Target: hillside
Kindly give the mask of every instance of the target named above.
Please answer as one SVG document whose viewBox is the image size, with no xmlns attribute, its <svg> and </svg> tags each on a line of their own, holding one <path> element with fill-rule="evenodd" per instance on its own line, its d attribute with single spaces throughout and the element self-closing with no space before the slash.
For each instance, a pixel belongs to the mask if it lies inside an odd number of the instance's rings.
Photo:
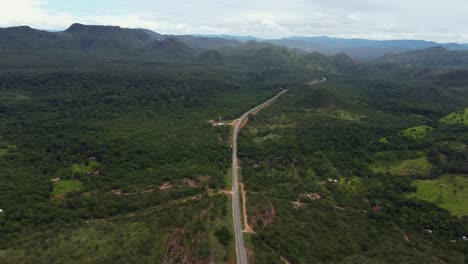
<svg viewBox="0 0 468 264">
<path fill-rule="evenodd" d="M 344 53 L 353 58 L 365 59 L 365 60 L 383 56 L 388 53 L 400 53 L 417 50 L 431 48 L 429 47 L 441 46 L 449 50 L 468 50 L 468 49 L 465 45 L 453 43 L 449 43 L 445 44 L 434 42 L 418 40 L 393 40 L 381 41 L 362 39 L 344 39 L 325 37 L 291 37 L 281 39 L 265 40 L 267 42 L 288 47 L 302 49 L 311 52 L 318 52 L 330 55 L 334 55 L 340 53 Z"/>
<path fill-rule="evenodd" d="M 115 61 L 130 60 L 135 62 L 152 63 L 184 63 L 195 62 L 203 64 L 221 64 L 242 65 L 256 67 L 287 67 L 292 66 L 301 67 L 305 66 L 310 69 L 338 71 L 348 68 L 353 65 L 350 58 L 343 54 L 330 57 L 317 54 L 310 55 L 303 50 L 293 49 L 262 42 L 249 41 L 245 43 L 234 40 L 211 37 L 162 35 L 152 31 L 143 29 L 131 29 L 114 26 L 100 26 L 73 24 L 67 30 L 60 32 L 48 32 L 25 27 L 0 29 L 0 50 L 6 66 L 9 62 L 12 67 L 32 67 L 39 64 L 50 65 L 58 65 L 64 62 L 63 57 L 76 66 L 82 63 L 93 64 L 93 60 L 104 61 Z"/>
<path fill-rule="evenodd" d="M 97 26 L 91 25 L 73 24 L 67 30 L 60 32 L 50 32 L 33 29 L 29 27 L 21 27 L 0 29 L 0 52 L 6 53 L 10 56 L 16 53 L 18 57 L 28 52 L 31 59 L 42 54 L 49 56 L 64 56 L 72 59 L 79 56 L 95 56 L 103 59 L 110 58 L 135 57 L 146 58 L 157 61 L 172 61 L 189 60 L 194 56 L 195 51 L 183 43 L 171 38 L 161 37 L 161 35 L 147 30 L 122 28 L 117 26 Z"/>
<path fill-rule="evenodd" d="M 381 58 L 375 60 L 375 62 L 382 63 L 382 62 L 391 63 L 407 64 L 429 66 L 468 66 L 468 51 L 454 51 L 448 50 L 442 47 L 434 47 L 426 49 L 413 51 L 399 54 L 388 54 Z"/>
</svg>

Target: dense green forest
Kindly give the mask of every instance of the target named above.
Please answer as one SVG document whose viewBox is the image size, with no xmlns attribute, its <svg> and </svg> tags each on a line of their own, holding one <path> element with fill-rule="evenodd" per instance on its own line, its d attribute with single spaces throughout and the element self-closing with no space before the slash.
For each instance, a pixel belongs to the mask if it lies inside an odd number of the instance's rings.
<svg viewBox="0 0 468 264">
<path fill-rule="evenodd" d="M 256 234 L 245 234 L 249 260 L 253 263 L 448 263 L 465 263 L 468 245 L 462 238 L 468 235 L 468 146 L 468 71 L 455 64 L 434 67 L 432 54 L 423 65 L 410 63 L 432 50 L 407 54 L 401 65 L 396 58 L 359 64 L 344 54 L 331 56 L 294 50 L 265 43 L 249 42 L 226 46 L 231 41 L 187 36 L 175 38 L 115 27 L 91 27 L 75 24 L 66 31 L 52 33 L 24 27 L 0 30 L 0 194 L 0 263 L 236 263 L 230 194 L 231 122 L 246 111 L 284 90 L 289 90 L 271 105 L 251 117 L 241 132 L 238 154 L 242 161 L 241 178 L 246 190 L 247 220 Z M 327 82 L 309 86 L 310 81 L 327 76 Z M 212 126 L 220 117 L 225 126 Z"/>
<path fill-rule="evenodd" d="M 380 80 L 337 76 L 318 86 L 303 86 L 290 91 L 267 110 L 252 118 L 241 137 L 239 154 L 243 157 L 243 180 L 247 189 L 248 219 L 257 234 L 251 237 L 254 260 L 258 263 L 271 263 L 280 261 L 280 257 L 294 263 L 389 263 L 395 260 L 405 263 L 464 263 L 468 245 L 461 238 L 468 232 L 466 194 L 467 161 L 468 127 L 459 123 L 447 124 L 445 116 L 466 106 L 467 101 L 445 87 L 441 88 L 435 83 Z M 434 189 L 431 203 L 440 198 L 443 209 L 420 198 L 415 192 L 427 193 L 427 187 Z M 445 190 L 450 200 L 431 182 L 443 175 L 449 190 Z"/>
<path fill-rule="evenodd" d="M 226 199 L 208 196 L 226 187 L 226 172 L 230 163 L 229 128 L 214 129 L 208 121 L 221 117 L 226 120 L 233 119 L 249 108 L 270 97 L 286 85 L 296 85 L 309 79 L 312 73 L 278 69 L 257 68 L 180 66 L 148 66 L 136 63 L 134 69 L 113 65 L 97 70 L 77 70 L 61 71 L 44 69 L 3 71 L 0 75 L 1 120 L 0 155 L 0 207 L 3 211 L 0 216 L 0 255 L 11 262 L 28 262 L 34 260 L 47 263 L 52 259 L 59 261 L 83 259 L 83 255 L 94 254 L 94 250 L 107 252 L 88 261 L 138 261 L 138 256 L 125 258 L 120 255 L 112 255 L 112 245 L 101 246 L 118 234 L 97 240 L 92 231 L 102 225 L 94 220 L 116 221 L 114 229 L 134 222 L 142 226 L 126 229 L 136 240 L 128 250 L 132 250 L 147 239 L 131 233 L 158 228 L 158 223 L 150 226 L 136 216 L 150 214 L 162 218 L 164 231 L 154 245 L 159 250 L 157 255 L 150 255 L 141 260 L 158 262 L 165 257 L 165 243 L 169 243 L 171 233 L 187 228 L 193 230 L 183 235 L 185 241 L 190 241 L 192 231 L 200 236 L 199 246 L 203 252 L 178 251 L 172 254 L 201 263 L 213 258 L 227 261 L 234 257 L 231 247 L 230 218 L 225 216 L 229 206 Z M 159 213 L 155 209 L 193 198 L 203 199 L 203 209 L 186 205 L 173 213 L 181 220 L 168 226 L 163 222 L 170 220 L 166 211 Z M 77 242 L 84 239 L 94 245 L 75 253 L 82 245 Z M 77 240 L 69 240 L 67 233 L 76 231 Z M 202 213 L 211 207 L 221 212 Z M 54 247 L 56 243 L 70 243 L 62 248 Z M 208 217 L 215 225 L 202 220 Z M 197 220 L 197 213 L 204 216 Z"/>
</svg>

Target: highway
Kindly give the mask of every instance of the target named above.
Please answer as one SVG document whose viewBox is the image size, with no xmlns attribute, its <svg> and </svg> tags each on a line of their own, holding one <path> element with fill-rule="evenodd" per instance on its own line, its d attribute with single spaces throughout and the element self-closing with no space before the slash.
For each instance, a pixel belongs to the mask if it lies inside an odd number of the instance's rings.
<svg viewBox="0 0 468 264">
<path fill-rule="evenodd" d="M 237 264 L 247 264 L 247 256 L 244 243 L 242 230 L 241 217 L 240 200 L 238 178 L 238 171 L 239 169 L 237 155 L 237 144 L 238 134 L 240 130 L 242 125 L 248 116 L 253 113 L 262 109 L 267 106 L 275 100 L 280 96 L 289 90 L 283 90 L 274 97 L 255 107 L 243 114 L 237 121 L 235 125 L 233 130 L 232 141 L 232 191 L 233 195 L 232 200 L 232 206 L 234 225 L 236 250 Z M 325 76 L 322 80 L 314 80 L 308 84 L 316 84 L 326 81 Z"/>
</svg>

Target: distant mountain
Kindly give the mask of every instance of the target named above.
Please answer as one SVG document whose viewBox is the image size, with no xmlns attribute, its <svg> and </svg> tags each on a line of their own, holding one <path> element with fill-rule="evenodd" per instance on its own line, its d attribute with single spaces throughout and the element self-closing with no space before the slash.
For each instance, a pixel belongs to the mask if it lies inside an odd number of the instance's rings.
<svg viewBox="0 0 468 264">
<path fill-rule="evenodd" d="M 185 60 L 194 57 L 196 53 L 195 50 L 181 42 L 180 42 L 175 39 L 171 38 L 167 38 L 159 41 L 155 40 L 145 46 L 145 52 L 149 54 L 158 58 L 170 61 L 171 60 Z"/>
<path fill-rule="evenodd" d="M 250 41 L 236 47 L 228 46 L 221 48 L 220 51 L 231 63 L 239 64 L 258 65 L 280 67 L 293 64 L 293 63 L 298 61 L 300 55 L 294 51 L 288 48 L 274 45 L 273 44 Z"/>
<path fill-rule="evenodd" d="M 328 55 L 334 55 L 342 53 L 357 59 L 367 60 L 377 58 L 389 53 L 399 53 L 439 46 L 443 47 L 449 50 L 468 50 L 468 44 L 446 43 L 439 43 L 430 41 L 418 40 L 386 40 L 382 41 L 363 39 L 349 39 L 333 38 L 324 36 L 314 37 L 293 37 L 278 39 L 265 39 L 248 36 L 244 37 L 240 36 L 222 35 L 193 35 L 196 37 L 201 37 L 218 38 L 228 40 L 233 40 L 244 43 L 249 41 L 264 42 L 308 52 L 319 52 Z M 228 45 L 238 45 L 238 43 L 225 43 Z"/>
<path fill-rule="evenodd" d="M 58 32 L 51 32 L 33 29 L 28 26 L 0 29 L 0 61 L 3 67 L 10 65 L 17 67 L 28 67 L 32 65 L 44 65 L 48 62 L 54 62 L 53 65 L 73 65 L 85 60 L 91 63 L 98 58 L 102 61 L 127 60 L 155 63 L 165 63 L 180 62 L 205 64 L 210 65 L 245 65 L 259 67 L 280 67 L 291 66 L 304 67 L 315 70 L 338 71 L 349 68 L 354 66 L 354 61 L 348 56 L 342 53 L 332 56 L 308 52 L 298 48 L 291 48 L 275 45 L 271 43 L 251 41 L 243 42 L 237 40 L 212 37 L 184 35 L 180 36 L 164 35 L 145 29 L 131 29 L 114 26 L 103 26 L 74 24 L 64 31 Z"/>
<path fill-rule="evenodd" d="M 164 35 L 158 33 L 148 29 L 141 28 L 137 29 L 140 30 L 146 33 L 152 37 L 153 38 L 159 40 L 161 40 L 165 38 Z"/>
<path fill-rule="evenodd" d="M 27 26 L 0 29 L 0 53 L 6 53 L 10 58 L 15 54 L 22 54 L 22 61 L 28 58 L 23 54 L 29 54 L 30 58 L 47 56 L 56 57 L 61 54 L 65 56 L 72 57 L 86 56 L 90 55 L 105 58 L 139 57 L 148 60 L 165 62 L 186 60 L 188 61 L 194 58 L 198 52 L 182 42 L 148 30 L 123 28 L 116 26 L 107 26 L 85 25 L 75 23 L 64 31 L 58 32 L 51 32 L 33 29 Z"/>
<path fill-rule="evenodd" d="M 162 37 L 168 37 L 173 38 L 190 46 L 195 48 L 206 49 L 217 49 L 226 46 L 238 46 L 242 44 L 242 42 L 236 40 L 220 38 L 221 37 L 206 37 L 202 36 L 182 35 L 165 35 Z"/>
<path fill-rule="evenodd" d="M 225 64 L 225 60 L 223 55 L 217 50 L 208 50 L 198 55 L 194 60 L 195 63 L 211 65 L 221 65 Z"/>
<path fill-rule="evenodd" d="M 428 49 L 412 51 L 404 53 L 398 54 L 388 54 L 381 58 L 377 59 L 372 62 L 376 63 L 389 63 L 408 64 L 413 65 L 436 66 L 468 66 L 468 51 L 452 50 L 448 50 L 442 47 L 433 47 Z"/>
<path fill-rule="evenodd" d="M 466 45 L 451 43 L 444 44 L 420 40 L 398 40 L 380 41 L 361 39 L 343 39 L 324 37 L 293 37 L 289 38 L 286 38 L 274 40 L 266 40 L 267 42 L 288 47 L 302 49 L 311 52 L 320 52 L 328 55 L 332 55 L 340 53 L 344 53 L 352 57 L 363 59 L 369 59 L 379 57 L 389 53 L 398 53 L 415 50 L 428 48 L 436 46 L 441 46 L 449 50 L 468 50 Z"/>
<path fill-rule="evenodd" d="M 115 26 L 90 26 L 79 24 L 72 24 L 66 31 L 57 33 L 63 37 L 68 39 L 71 44 L 71 48 L 75 48 L 91 52 L 110 53 L 134 53 L 144 48 L 146 44 L 152 40 L 151 36 L 142 30 L 122 28 Z"/>
<path fill-rule="evenodd" d="M 265 39 L 252 36 L 243 36 L 225 35 L 203 35 L 197 34 L 199 35 L 194 35 L 192 36 L 200 37 L 219 38 L 225 39 L 228 40 L 235 40 L 241 42 L 245 42 L 252 41 L 261 42 L 265 41 Z"/>
<path fill-rule="evenodd" d="M 347 70 L 356 65 L 356 64 L 350 57 L 343 53 L 332 56 L 328 56 L 317 52 L 313 52 L 304 56 L 300 59 L 299 64 L 304 67 L 309 69 L 325 71 L 330 72 L 335 72 L 343 70 Z"/>
</svg>

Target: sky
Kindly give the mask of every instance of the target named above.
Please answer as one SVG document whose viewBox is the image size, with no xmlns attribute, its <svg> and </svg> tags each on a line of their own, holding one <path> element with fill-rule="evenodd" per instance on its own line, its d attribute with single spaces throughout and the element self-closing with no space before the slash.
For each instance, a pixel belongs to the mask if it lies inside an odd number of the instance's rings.
<svg viewBox="0 0 468 264">
<path fill-rule="evenodd" d="M 0 27 L 28 25 L 34 28 L 49 30 L 63 30 L 75 22 L 86 24 L 111 25 L 134 28 L 146 28 L 164 34 L 221 34 L 267 38 L 277 38 L 295 36 L 325 36 L 345 38 L 390 39 L 422 39 L 443 42 L 451 42 L 468 43 L 468 0 L 309 0 L 288 0 L 284 1 L 274 0 L 98 0 L 0 0 Z"/>
</svg>

